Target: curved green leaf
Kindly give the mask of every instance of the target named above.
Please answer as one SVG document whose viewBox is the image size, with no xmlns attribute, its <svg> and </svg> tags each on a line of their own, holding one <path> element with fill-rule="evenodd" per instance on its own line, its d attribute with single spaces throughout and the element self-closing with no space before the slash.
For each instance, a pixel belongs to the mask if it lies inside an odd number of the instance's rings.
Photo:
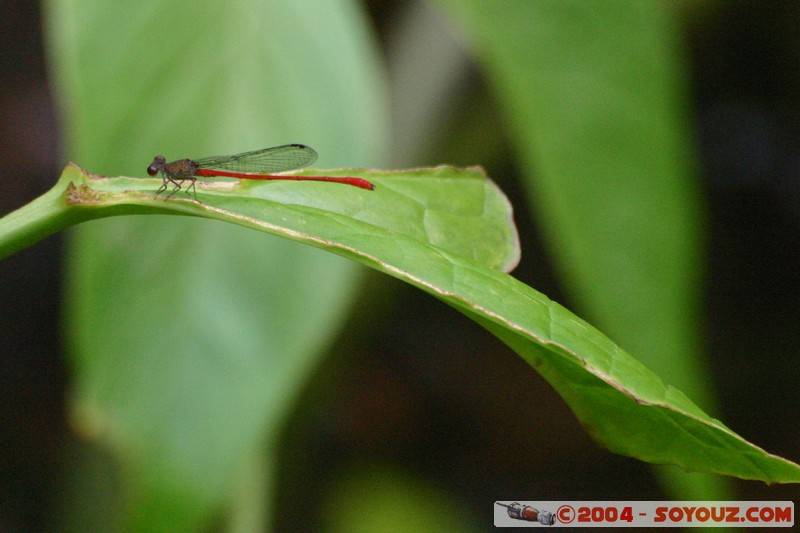
<svg viewBox="0 0 800 533">
<path fill-rule="evenodd" d="M 477 170 L 445 168 L 388 173 L 351 170 L 342 173 L 370 179 L 378 186 L 374 192 L 327 184 L 263 184 L 248 186 L 214 184 L 198 193 L 203 203 L 187 198 L 165 201 L 129 187 L 147 187 L 146 180 L 94 178 L 68 166 L 68 210 L 81 212 L 86 219 L 128 212 L 172 212 L 224 220 L 313 245 L 360 262 L 416 286 L 451 305 L 491 331 L 524 358 L 554 386 L 593 437 L 612 451 L 658 464 L 673 464 L 692 471 L 704 471 L 769 482 L 800 482 L 800 466 L 758 448 L 700 410 L 678 390 L 664 385 L 658 377 L 587 323 L 533 289 L 488 265 L 509 267 L 516 259 L 516 238 L 510 218 L 510 209 L 501 192 Z M 494 253 L 479 252 L 467 242 L 454 238 L 455 246 L 435 242 L 437 233 L 424 229 L 427 211 L 448 211 L 452 223 L 478 241 L 487 239 L 496 248 Z M 421 209 L 419 217 L 399 224 L 395 216 L 379 217 L 365 205 L 393 205 L 410 182 L 430 196 L 417 194 L 414 201 Z M 460 208 L 453 209 L 439 197 L 441 193 L 464 200 Z M 461 197 L 458 190 L 462 184 L 473 191 Z M 313 195 L 310 190 L 328 187 L 324 194 Z"/>
</svg>

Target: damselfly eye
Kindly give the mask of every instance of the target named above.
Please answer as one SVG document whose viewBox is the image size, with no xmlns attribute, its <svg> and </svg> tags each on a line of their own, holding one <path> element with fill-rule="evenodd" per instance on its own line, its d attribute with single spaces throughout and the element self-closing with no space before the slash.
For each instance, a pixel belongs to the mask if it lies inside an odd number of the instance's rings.
<svg viewBox="0 0 800 533">
<path fill-rule="evenodd" d="M 156 176 L 158 173 L 158 169 L 157 169 L 155 164 L 151 164 L 147 169 L 147 171 L 148 175 L 152 176 Z"/>
</svg>

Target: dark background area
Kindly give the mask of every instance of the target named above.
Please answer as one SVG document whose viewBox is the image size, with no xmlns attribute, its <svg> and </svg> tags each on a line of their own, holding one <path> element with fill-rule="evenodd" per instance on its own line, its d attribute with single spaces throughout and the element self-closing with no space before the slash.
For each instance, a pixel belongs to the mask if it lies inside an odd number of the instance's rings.
<svg viewBox="0 0 800 533">
<path fill-rule="evenodd" d="M 557 395 L 526 363 L 485 331 L 441 302 L 394 280 L 368 272 L 358 307 L 331 354 L 320 370 L 286 428 L 286 457 L 279 480 L 278 521 L 285 524 L 324 504 L 325 488 L 347 464 L 371 461 L 394 464 L 454 492 L 476 514 L 489 514 L 485 499 L 505 494 L 521 499 L 666 499 L 648 465 L 607 453 L 592 442 Z M 800 2 L 710 2 L 688 12 L 684 26 L 696 131 L 699 171 L 705 192 L 709 220 L 705 334 L 725 425 L 768 451 L 800 461 L 798 400 L 800 393 L 800 143 Z M 65 235 L 57 235 L 0 262 L 0 531 L 35 531 L 44 529 L 48 511 L 58 504 L 66 450 L 73 439 L 66 422 L 68 371 L 60 329 L 61 264 Z M 0 216 L 15 209 L 51 188 L 65 162 L 60 150 L 57 117 L 47 80 L 38 3 L 25 0 L 3 0 L 0 21 Z M 432 154 L 429 163 L 483 164 L 512 199 L 524 244 L 522 263 L 513 275 L 571 309 L 537 236 L 533 213 L 527 212 L 510 154 L 502 150 L 503 131 L 494 123 L 488 133 L 499 147 L 490 161 L 473 161 L 467 151 Z M 797 500 L 797 487 L 735 481 L 738 500 Z M 381 38 L 391 31 L 398 3 L 374 1 L 368 4 Z M 477 70 L 470 74 L 468 101 L 494 105 Z M 457 136 L 459 117 L 454 117 L 448 131 Z M 451 137 L 442 146 L 458 146 Z"/>
</svg>

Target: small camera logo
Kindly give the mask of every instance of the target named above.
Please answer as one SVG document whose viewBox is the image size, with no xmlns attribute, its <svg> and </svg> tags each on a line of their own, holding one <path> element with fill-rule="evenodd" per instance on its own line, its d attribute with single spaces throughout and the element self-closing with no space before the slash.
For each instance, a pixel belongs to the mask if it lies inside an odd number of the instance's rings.
<svg viewBox="0 0 800 533">
<path fill-rule="evenodd" d="M 508 514 L 511 518 L 521 520 L 533 522 L 538 522 L 543 525 L 554 525 L 556 518 L 553 512 L 545 511 L 541 511 L 532 507 L 515 502 L 508 504 L 496 502 L 496 504 L 506 508 Z"/>
</svg>

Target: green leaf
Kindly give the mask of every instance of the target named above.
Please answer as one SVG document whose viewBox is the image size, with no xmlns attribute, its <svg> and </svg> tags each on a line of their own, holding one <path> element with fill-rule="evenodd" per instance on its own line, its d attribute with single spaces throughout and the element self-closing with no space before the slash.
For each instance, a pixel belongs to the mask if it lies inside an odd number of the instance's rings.
<svg viewBox="0 0 800 533">
<path fill-rule="evenodd" d="M 709 404 L 707 381 L 697 383 L 700 373 L 693 362 L 698 358 L 697 320 L 702 272 L 701 243 L 704 225 L 699 190 L 691 159 L 691 139 L 681 81 L 684 76 L 675 31 L 677 23 L 668 6 L 657 2 L 589 0 L 528 2 L 524 0 L 503 2 L 501 9 L 490 2 L 467 0 L 447 4 L 466 22 L 514 131 L 513 138 L 527 173 L 529 198 L 544 225 L 553 254 L 574 298 L 609 335 L 649 362 L 669 382 L 681 385 Z"/>
<path fill-rule="evenodd" d="M 692 160 L 692 130 L 683 93 L 685 73 L 676 28 L 681 27 L 673 4 L 632 0 L 560 0 L 488 2 L 481 0 L 443 2 L 464 26 L 505 114 L 527 181 L 527 193 L 566 288 L 580 313 L 655 371 L 663 380 L 680 388 L 706 408 L 716 410 L 714 389 L 707 371 L 699 332 L 703 273 L 702 243 L 705 224 L 702 203 Z M 719 492 L 705 494 L 704 499 L 726 497 Z M 693 475 L 683 487 L 697 483 L 699 477 Z"/>
<path fill-rule="evenodd" d="M 310 244 L 358 261 L 416 286 L 458 309 L 503 340 L 553 385 L 592 436 L 609 450 L 659 464 L 674 464 L 688 470 L 716 473 L 771 482 L 800 482 L 800 465 L 770 454 L 741 438 L 721 423 L 705 414 L 678 390 L 664 385 L 657 376 L 580 318 L 514 278 L 486 265 L 511 267 L 516 259 L 516 237 L 510 219 L 510 208 L 499 190 L 477 170 L 440 167 L 436 169 L 389 173 L 352 170 L 336 172 L 371 179 L 377 186 L 373 192 L 338 185 L 278 183 L 239 186 L 214 184 L 198 193 L 203 203 L 185 197 L 166 201 L 129 188 L 136 185 L 151 190 L 157 185 L 153 180 L 97 179 L 70 166 L 69 208 L 90 218 L 135 211 L 174 212 L 187 215 L 208 216 Z M 492 242 L 496 252 L 479 251 L 467 241 L 453 239 L 454 245 L 435 243 L 438 233 L 423 229 L 430 213 L 444 210 L 454 225 L 478 241 Z M 388 215 L 384 220 L 363 206 L 372 202 L 389 210 L 404 198 L 411 182 L 415 191 L 427 191 L 429 196 L 418 195 L 410 202 L 419 206 L 419 214 L 409 222 Z M 453 204 L 441 202 L 441 193 L 454 198 Z M 459 193 L 462 184 L 472 193 Z M 133 383 L 147 383 L 128 375 Z M 164 398 L 154 399 L 154 410 Z M 126 372 L 125 364 L 120 364 L 118 372 Z M 497 251 L 506 250 L 499 261 Z M 321 194 L 308 194 L 313 187 Z"/>
<path fill-rule="evenodd" d="M 382 256 L 405 252 L 394 247 L 392 236 L 407 238 L 448 253 L 456 254 L 487 268 L 510 271 L 519 261 L 519 244 L 510 204 L 500 190 L 479 167 L 461 168 L 446 166 L 399 171 L 345 169 L 296 172 L 291 176 L 353 176 L 368 180 L 376 186 L 374 192 L 342 184 L 307 181 L 196 181 L 196 191 L 183 191 L 170 196 L 156 193 L 162 184 L 162 179 L 110 178 L 88 173 L 73 164 L 68 164 L 54 189 L 41 198 L 0 220 L 0 252 L 16 250 L 33 240 L 21 230 L 27 226 L 39 238 L 73 224 L 112 216 L 146 214 L 170 214 L 199 217 L 230 222 L 332 250 L 348 257 L 362 257 L 357 251 L 371 238 L 376 246 L 383 240 Z"/>
<path fill-rule="evenodd" d="M 77 228 L 69 242 L 65 313 L 72 366 L 71 412 L 78 429 L 108 446 L 124 469 L 125 512 L 120 530 L 196 530 L 203 518 L 227 505 L 240 505 L 228 498 L 258 452 L 269 449 L 307 376 L 349 312 L 360 272 L 345 260 L 279 239 L 269 239 L 241 228 L 190 218 L 118 217 Z M 386 132 L 385 94 L 376 47 L 358 3 L 311 0 L 302 4 L 272 0 L 193 1 L 167 0 L 122 1 L 52 0 L 46 3 L 49 52 L 67 140 L 67 157 L 106 174 L 142 175 L 154 155 L 161 153 L 173 159 L 239 152 L 293 142 L 311 144 L 325 165 L 374 165 L 384 151 Z M 267 494 L 251 501 L 271 502 Z M 266 472 L 276 458 L 266 457 Z"/>
</svg>

